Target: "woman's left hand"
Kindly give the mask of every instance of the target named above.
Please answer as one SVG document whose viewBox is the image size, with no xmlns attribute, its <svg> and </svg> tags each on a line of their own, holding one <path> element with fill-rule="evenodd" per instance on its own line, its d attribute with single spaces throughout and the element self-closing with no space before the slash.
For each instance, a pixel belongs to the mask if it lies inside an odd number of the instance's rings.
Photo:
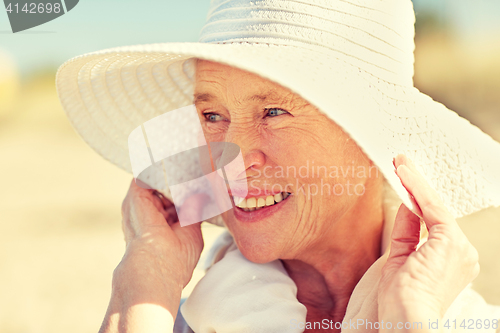
<svg viewBox="0 0 500 333">
<path fill-rule="evenodd" d="M 396 172 L 405 187 L 412 195 L 429 232 L 428 240 L 416 251 L 420 236 L 420 218 L 402 204 L 399 209 L 392 234 L 391 248 L 388 259 L 382 270 L 382 275 L 379 287 L 379 320 L 390 321 L 394 323 L 419 321 L 423 323 L 424 332 L 429 320 L 441 319 L 451 304 L 462 290 L 479 274 L 478 253 L 468 240 L 449 211 L 445 207 L 437 193 L 429 185 L 410 160 L 405 155 L 399 155 L 395 160 Z"/>
</svg>

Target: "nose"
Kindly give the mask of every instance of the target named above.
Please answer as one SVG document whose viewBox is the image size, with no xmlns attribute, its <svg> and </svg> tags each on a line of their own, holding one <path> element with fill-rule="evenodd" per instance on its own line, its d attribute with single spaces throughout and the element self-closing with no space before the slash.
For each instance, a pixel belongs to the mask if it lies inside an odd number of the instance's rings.
<svg viewBox="0 0 500 333">
<path fill-rule="evenodd" d="M 226 133 L 224 140 L 226 142 L 233 143 L 224 146 L 225 148 L 220 157 L 220 165 L 229 165 L 230 167 L 226 169 L 228 179 L 237 180 L 243 180 L 254 175 L 258 172 L 254 169 L 260 169 L 266 164 L 266 157 L 260 148 L 260 139 L 259 134 L 256 129 L 242 128 L 231 124 Z M 238 153 L 241 154 L 239 159 L 243 163 L 230 163 L 235 157 Z M 239 151 L 235 151 L 236 145 L 239 149 Z"/>
<path fill-rule="evenodd" d="M 257 169 L 261 168 L 265 163 L 265 156 L 263 152 L 259 149 L 254 149 L 249 151 L 245 153 L 243 153 L 243 148 L 241 148 L 242 150 L 243 159 L 245 164 L 246 170 Z"/>
</svg>

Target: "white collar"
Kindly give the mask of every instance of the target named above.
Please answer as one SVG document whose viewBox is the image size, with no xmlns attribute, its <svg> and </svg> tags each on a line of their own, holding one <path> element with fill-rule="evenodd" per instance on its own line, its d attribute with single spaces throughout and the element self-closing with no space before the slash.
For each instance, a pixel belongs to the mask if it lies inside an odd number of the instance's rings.
<svg viewBox="0 0 500 333">
<path fill-rule="evenodd" d="M 230 234 L 226 232 L 218 240 L 214 247 L 220 251 L 213 251 L 213 259 L 216 263 L 209 268 L 206 274 L 198 283 L 191 294 L 181 307 L 181 313 L 190 328 L 195 332 L 239 333 L 284 332 L 303 332 L 297 327 L 306 322 L 306 307 L 296 299 L 297 288 L 279 260 L 264 264 L 256 264 L 246 259 L 237 248 Z M 391 231 L 398 206 L 387 200 L 384 206 L 385 218 L 381 248 L 383 255 L 372 264 L 362 277 L 354 289 L 347 307 L 344 319 L 345 326 L 341 332 L 360 331 L 353 328 L 351 323 L 368 322 L 378 322 L 378 286 L 382 269 L 388 257 Z M 487 305 L 480 295 L 471 289 L 469 285 L 458 297 L 446 313 L 445 318 L 482 318 L 488 313 L 492 314 L 490 319 L 500 318 L 500 307 Z M 375 333 L 379 329 L 363 327 L 362 332 Z"/>
</svg>

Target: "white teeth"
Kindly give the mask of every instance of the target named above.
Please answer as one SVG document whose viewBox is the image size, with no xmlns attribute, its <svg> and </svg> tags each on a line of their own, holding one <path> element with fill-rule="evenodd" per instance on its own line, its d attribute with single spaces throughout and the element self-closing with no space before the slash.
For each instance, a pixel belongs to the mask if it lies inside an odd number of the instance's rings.
<svg viewBox="0 0 500 333">
<path fill-rule="evenodd" d="M 247 208 L 255 208 L 257 205 L 257 201 L 255 197 L 249 197 L 251 198 L 247 198 L 247 204 L 246 202 Z"/>
<path fill-rule="evenodd" d="M 237 207 L 244 208 L 248 207 L 246 205 L 246 199 L 244 198 L 242 198 L 234 196 L 233 199 Z"/>
<path fill-rule="evenodd" d="M 243 209 L 245 211 L 251 211 L 258 210 L 262 208 L 267 206 L 271 206 L 282 201 L 286 199 L 290 194 L 286 192 L 282 192 L 277 194 L 273 196 L 261 197 L 251 197 L 246 199 L 234 196 L 233 200 L 236 206 Z"/>
</svg>

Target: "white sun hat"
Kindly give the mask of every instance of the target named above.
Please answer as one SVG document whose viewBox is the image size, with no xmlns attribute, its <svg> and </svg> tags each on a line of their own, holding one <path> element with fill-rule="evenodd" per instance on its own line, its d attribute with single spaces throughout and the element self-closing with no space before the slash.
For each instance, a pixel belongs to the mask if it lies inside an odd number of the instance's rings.
<svg viewBox="0 0 500 333">
<path fill-rule="evenodd" d="M 412 207 L 409 195 L 393 171 L 393 158 L 402 153 L 407 155 L 439 194 L 448 208 L 456 218 L 487 207 L 500 205 L 500 144 L 458 115 L 413 87 L 414 13 L 411 0 L 213 0 L 198 43 L 165 43 L 119 47 L 81 55 L 64 63 L 57 72 L 56 85 L 61 103 L 74 128 L 95 151 L 124 170 L 132 172 L 128 146 L 129 134 L 145 122 L 168 112 L 193 104 L 195 58 L 211 60 L 252 72 L 288 88 L 310 102 L 344 129 L 378 167 L 388 182 L 407 206 Z M 145 179 L 151 187 L 163 177 L 161 168 L 156 168 Z M 209 221 L 220 224 L 220 217 Z M 183 121 L 180 114 L 178 124 Z"/>
</svg>

